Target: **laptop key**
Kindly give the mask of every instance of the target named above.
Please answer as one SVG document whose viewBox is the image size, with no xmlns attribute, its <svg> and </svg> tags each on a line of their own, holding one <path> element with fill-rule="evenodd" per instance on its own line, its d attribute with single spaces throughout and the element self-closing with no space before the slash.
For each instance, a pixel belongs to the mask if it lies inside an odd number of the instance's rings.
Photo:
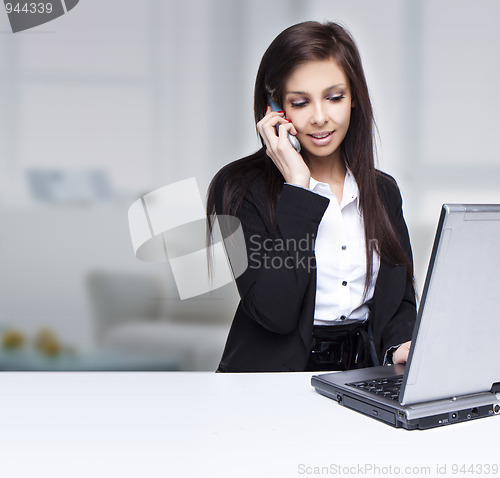
<svg viewBox="0 0 500 478">
<path fill-rule="evenodd" d="M 391 377 L 371 380 L 365 381 L 355 382 L 348 384 L 350 385 L 382 397 L 389 398 L 395 400 L 397 400 L 399 397 L 400 388 L 402 383 L 402 375 L 397 377 Z"/>
</svg>

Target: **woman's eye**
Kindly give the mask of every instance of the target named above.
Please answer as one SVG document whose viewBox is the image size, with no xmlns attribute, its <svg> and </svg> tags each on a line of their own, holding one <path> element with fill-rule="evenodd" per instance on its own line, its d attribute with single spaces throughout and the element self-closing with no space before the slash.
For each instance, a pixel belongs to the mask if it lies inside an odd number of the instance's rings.
<svg viewBox="0 0 500 478">
<path fill-rule="evenodd" d="M 298 100 L 296 101 L 290 101 L 290 103 L 291 107 L 296 108 L 301 108 L 306 106 L 309 102 L 309 100 Z M 343 99 L 345 98 L 345 94 L 338 94 L 334 96 L 330 96 L 326 97 L 326 100 L 333 102 L 339 102 Z"/>
<path fill-rule="evenodd" d="M 291 102 L 291 106 L 295 108 L 298 108 L 306 106 L 307 102 L 308 101 L 299 101 L 295 102 Z"/>
</svg>

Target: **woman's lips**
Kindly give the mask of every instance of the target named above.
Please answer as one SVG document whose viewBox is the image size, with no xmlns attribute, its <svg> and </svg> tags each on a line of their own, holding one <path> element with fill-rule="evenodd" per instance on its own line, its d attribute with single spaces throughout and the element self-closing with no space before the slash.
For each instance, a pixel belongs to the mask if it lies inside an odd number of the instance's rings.
<svg viewBox="0 0 500 478">
<path fill-rule="evenodd" d="M 309 134 L 308 135 L 311 139 L 311 140 L 315 145 L 322 146 L 327 145 L 332 139 L 335 131 L 325 131 L 323 132 L 317 132 Z"/>
</svg>

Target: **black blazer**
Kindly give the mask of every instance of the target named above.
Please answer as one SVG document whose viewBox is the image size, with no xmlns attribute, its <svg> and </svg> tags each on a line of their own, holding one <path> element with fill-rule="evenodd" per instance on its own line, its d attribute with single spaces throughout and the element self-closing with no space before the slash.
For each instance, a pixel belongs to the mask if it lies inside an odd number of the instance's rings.
<svg viewBox="0 0 500 478">
<path fill-rule="evenodd" d="M 221 371 L 247 372 L 268 371 L 304 371 L 311 348 L 316 288 L 316 273 L 313 241 L 322 217 L 330 200 L 306 189 L 285 184 L 276 206 L 276 226 L 272 224 L 266 200 L 264 180 L 258 180 L 250 186 L 237 213 L 245 237 L 249 266 L 236 281 L 241 300 L 236 311 L 219 367 Z M 387 350 L 411 339 L 416 316 L 416 302 L 412 281 L 407 279 L 406 266 L 394 265 L 381 261 L 373 297 L 370 301 L 370 317 L 376 351 L 381 363 Z M 412 257 L 408 232 L 402 213 L 402 200 L 395 180 L 384 173 L 378 172 L 379 190 L 391 221 L 408 256 Z M 217 214 L 222 214 L 222 199 L 225 185 L 224 174 L 220 174 L 215 184 L 215 207 Z"/>
</svg>

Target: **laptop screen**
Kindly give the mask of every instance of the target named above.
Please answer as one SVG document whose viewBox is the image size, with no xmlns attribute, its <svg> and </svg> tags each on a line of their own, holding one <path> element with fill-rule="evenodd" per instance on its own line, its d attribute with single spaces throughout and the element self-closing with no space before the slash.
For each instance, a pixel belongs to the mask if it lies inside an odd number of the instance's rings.
<svg viewBox="0 0 500 478">
<path fill-rule="evenodd" d="M 402 405 L 487 391 L 491 389 L 493 383 L 500 381 L 500 348 L 498 342 L 500 335 L 500 232 L 500 205 L 458 205 L 444 204 L 440 218 L 413 337 L 413 344 L 403 382 Z"/>
</svg>

